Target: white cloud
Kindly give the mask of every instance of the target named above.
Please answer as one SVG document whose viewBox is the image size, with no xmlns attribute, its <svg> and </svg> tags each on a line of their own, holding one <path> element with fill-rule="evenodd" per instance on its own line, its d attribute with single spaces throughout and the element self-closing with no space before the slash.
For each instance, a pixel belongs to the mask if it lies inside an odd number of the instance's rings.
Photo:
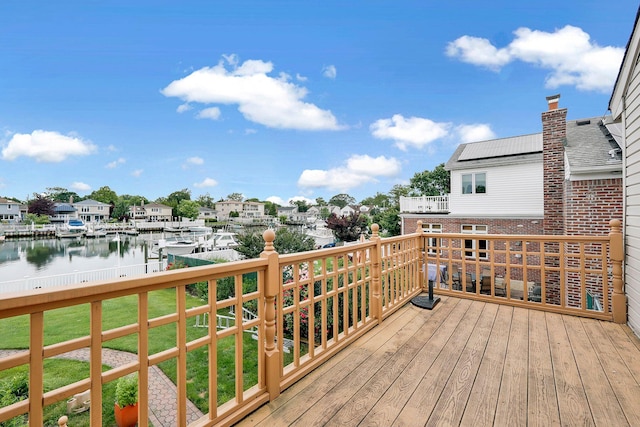
<svg viewBox="0 0 640 427">
<path fill-rule="evenodd" d="M 216 107 L 210 107 L 212 108 L 207 108 L 200 111 L 196 116 L 196 118 L 201 119 L 205 119 L 218 120 L 221 114 L 220 108 Z"/>
<path fill-rule="evenodd" d="M 461 125 L 455 128 L 458 134 L 462 143 L 467 143 L 471 142 L 484 141 L 496 138 L 496 135 L 488 124 L 472 124 L 470 125 Z"/>
<path fill-rule="evenodd" d="M 298 180 L 298 186 L 305 188 L 323 188 L 345 192 L 351 189 L 370 182 L 378 182 L 377 177 L 389 177 L 397 175 L 400 171 L 401 165 L 397 159 L 382 156 L 375 158 L 365 155 L 354 155 L 346 161 L 345 166 L 327 170 L 304 170 Z"/>
<path fill-rule="evenodd" d="M 245 135 L 257 134 L 257 130 L 248 128 L 246 129 L 245 130 Z"/>
<path fill-rule="evenodd" d="M 301 81 L 299 82 L 304 82 L 308 80 L 308 78 L 297 73 L 296 74 L 296 80 Z"/>
<path fill-rule="evenodd" d="M 440 123 L 424 118 L 415 117 L 405 118 L 401 114 L 396 114 L 390 119 L 380 119 L 370 125 L 370 130 L 373 136 L 379 139 L 391 139 L 396 142 L 396 146 L 402 150 L 406 150 L 408 146 L 413 146 L 420 149 L 432 142 L 448 135 L 451 124 L 444 122 Z"/>
<path fill-rule="evenodd" d="M 266 200 L 272 203 L 277 204 L 281 206 L 285 206 L 289 205 L 280 197 L 276 196 L 271 196 L 266 199 Z"/>
<path fill-rule="evenodd" d="M 519 60 L 550 71 L 546 79 L 546 88 L 556 88 L 562 85 L 571 85 L 581 90 L 590 90 L 604 92 L 609 92 L 615 82 L 624 53 L 624 48 L 608 46 L 602 47 L 590 40 L 590 36 L 580 28 L 568 25 L 551 33 L 522 27 L 514 31 L 515 39 L 505 48 L 496 48 L 489 40 L 465 35 L 448 44 L 446 51 L 447 55 L 475 65 L 486 67 L 495 71 L 510 62 Z"/>
<path fill-rule="evenodd" d="M 204 159 L 201 158 L 201 157 L 193 156 L 195 157 L 191 157 L 186 160 L 187 163 L 196 165 L 200 165 L 204 164 Z"/>
<path fill-rule="evenodd" d="M 274 128 L 309 130 L 339 130 L 341 127 L 331 112 L 320 108 L 313 104 L 303 101 L 307 94 L 307 89 L 290 82 L 286 73 L 273 78 L 270 74 L 273 70 L 273 63 L 259 60 L 248 60 L 239 65 L 236 55 L 226 55 L 226 64 L 222 61 L 213 67 L 205 67 L 195 71 L 183 78 L 172 82 L 161 91 L 166 97 L 178 97 L 187 103 L 216 104 L 237 104 L 239 110 L 247 120 Z"/>
<path fill-rule="evenodd" d="M 176 111 L 179 113 L 184 113 L 182 112 L 188 111 L 192 109 L 192 106 L 187 103 L 186 103 L 178 106 Z"/>
<path fill-rule="evenodd" d="M 134 170 L 131 174 L 132 176 L 137 177 L 141 176 L 143 172 L 143 169 L 136 169 L 138 170 Z"/>
<path fill-rule="evenodd" d="M 2 149 L 2 159 L 11 161 L 21 156 L 34 158 L 38 162 L 47 162 L 54 163 L 61 162 L 72 156 L 85 156 L 93 153 L 97 151 L 97 147 L 93 144 L 78 137 L 64 135 L 52 131 L 36 130 L 29 134 L 14 134 L 5 148 Z"/>
<path fill-rule="evenodd" d="M 337 75 L 337 70 L 335 66 L 333 65 L 328 65 L 323 68 L 323 76 L 331 79 L 335 79 Z"/>
<path fill-rule="evenodd" d="M 204 180 L 198 183 L 194 183 L 193 185 L 198 188 L 213 187 L 217 185 L 218 183 L 217 181 L 211 178 L 205 178 Z"/>
<path fill-rule="evenodd" d="M 107 164 L 105 167 L 109 169 L 113 169 L 115 168 L 119 165 L 126 163 L 126 159 L 122 158 L 118 158 L 118 159 Z"/>
<path fill-rule="evenodd" d="M 75 191 L 79 191 L 84 192 L 91 190 L 91 186 L 85 183 L 81 182 L 73 182 L 70 186 L 71 189 Z"/>
</svg>

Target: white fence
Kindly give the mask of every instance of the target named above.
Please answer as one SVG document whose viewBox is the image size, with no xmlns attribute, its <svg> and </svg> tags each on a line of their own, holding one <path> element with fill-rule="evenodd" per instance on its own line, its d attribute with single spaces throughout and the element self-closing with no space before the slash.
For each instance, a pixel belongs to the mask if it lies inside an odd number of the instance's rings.
<svg viewBox="0 0 640 427">
<path fill-rule="evenodd" d="M 0 293 L 16 292 L 36 289 L 49 288 L 96 281 L 109 280 L 120 277 L 132 277 L 144 275 L 166 270 L 168 262 L 164 259 L 161 261 L 150 262 L 146 264 L 129 265 L 89 271 L 76 271 L 71 273 L 47 276 L 35 277 L 25 277 L 21 279 L 3 282 L 0 282 Z"/>
</svg>

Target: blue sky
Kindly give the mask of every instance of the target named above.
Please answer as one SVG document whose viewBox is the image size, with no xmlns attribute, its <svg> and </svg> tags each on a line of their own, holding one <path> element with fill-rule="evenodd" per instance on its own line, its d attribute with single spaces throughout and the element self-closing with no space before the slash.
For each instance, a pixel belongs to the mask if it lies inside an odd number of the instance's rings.
<svg viewBox="0 0 640 427">
<path fill-rule="evenodd" d="M 446 161 L 459 143 L 541 132 L 540 113 L 547 109 L 545 96 L 561 93 L 560 106 L 568 108 L 568 119 L 606 115 L 608 102 L 638 7 L 634 2 L 556 1 L 321 1 L 58 1 L 0 1 L 0 196 L 22 199 L 51 187 L 63 187 L 83 195 L 107 185 L 118 194 L 142 195 L 152 200 L 188 187 L 193 198 L 206 193 L 218 200 L 233 192 L 283 204 L 294 198 L 316 199 L 346 192 L 359 200 L 407 183 L 412 176 Z"/>
</svg>

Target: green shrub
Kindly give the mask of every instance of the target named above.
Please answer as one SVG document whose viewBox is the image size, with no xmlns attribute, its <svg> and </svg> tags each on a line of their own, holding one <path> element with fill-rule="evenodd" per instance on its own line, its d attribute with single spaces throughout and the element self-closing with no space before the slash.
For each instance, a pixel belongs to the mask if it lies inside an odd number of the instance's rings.
<svg viewBox="0 0 640 427">
<path fill-rule="evenodd" d="M 138 381 L 137 374 L 132 374 L 120 378 L 117 382 L 115 394 L 116 402 L 120 408 L 124 408 L 126 406 L 135 405 L 138 401 Z"/>
</svg>

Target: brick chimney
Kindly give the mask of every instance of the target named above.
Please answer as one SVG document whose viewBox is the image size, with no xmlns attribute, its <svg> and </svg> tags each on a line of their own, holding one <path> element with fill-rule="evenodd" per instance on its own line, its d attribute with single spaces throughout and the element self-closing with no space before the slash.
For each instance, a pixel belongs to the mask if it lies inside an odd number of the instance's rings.
<svg viewBox="0 0 640 427">
<path fill-rule="evenodd" d="M 546 97 L 548 104 L 548 111 L 542 112 L 543 144 L 543 171 L 544 221 L 543 228 L 545 234 L 554 235 L 564 234 L 564 147 L 566 140 L 566 121 L 567 109 L 558 109 L 560 94 Z"/>
</svg>

